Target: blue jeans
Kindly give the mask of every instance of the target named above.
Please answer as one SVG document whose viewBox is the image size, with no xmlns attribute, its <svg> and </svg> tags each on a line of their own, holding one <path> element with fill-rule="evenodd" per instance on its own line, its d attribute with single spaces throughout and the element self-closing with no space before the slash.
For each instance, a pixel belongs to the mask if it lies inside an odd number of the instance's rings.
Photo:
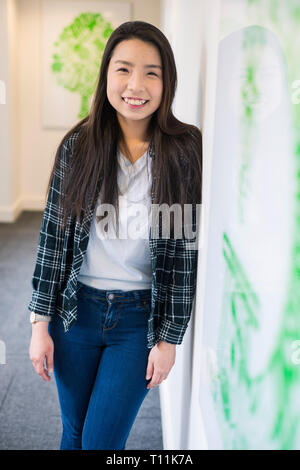
<svg viewBox="0 0 300 470">
<path fill-rule="evenodd" d="M 90 287 L 78 281 L 77 289 L 78 315 L 76 323 L 65 334 L 61 318 L 57 314 L 49 324 L 49 331 L 54 343 L 54 371 L 61 411 L 63 430 L 60 449 L 124 450 L 127 439 L 142 402 L 150 390 L 146 388 L 151 379 L 146 380 L 146 372 L 150 350 L 147 346 L 147 332 L 151 301 L 151 289 L 125 291 L 119 290 L 102 290 Z"/>
</svg>

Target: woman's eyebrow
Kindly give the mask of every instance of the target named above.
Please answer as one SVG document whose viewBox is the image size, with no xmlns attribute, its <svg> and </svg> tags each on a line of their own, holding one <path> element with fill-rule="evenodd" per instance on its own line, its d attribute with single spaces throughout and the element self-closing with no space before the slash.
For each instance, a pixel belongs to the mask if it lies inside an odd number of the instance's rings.
<svg viewBox="0 0 300 470">
<path fill-rule="evenodd" d="M 145 65 L 144 68 L 157 68 L 161 69 L 163 68 L 159 65 L 153 64 L 147 64 L 149 65 Z M 132 66 L 135 65 L 130 62 L 122 60 L 116 60 L 115 63 L 121 63 L 127 65 Z"/>
</svg>

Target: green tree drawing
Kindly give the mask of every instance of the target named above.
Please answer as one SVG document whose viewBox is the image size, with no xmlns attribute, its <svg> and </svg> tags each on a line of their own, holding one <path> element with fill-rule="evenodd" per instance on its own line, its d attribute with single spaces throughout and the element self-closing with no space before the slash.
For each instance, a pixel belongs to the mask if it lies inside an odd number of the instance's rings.
<svg viewBox="0 0 300 470">
<path fill-rule="evenodd" d="M 80 111 L 77 117 L 81 119 L 88 115 L 90 99 L 94 92 L 102 58 L 106 43 L 113 30 L 111 23 L 104 20 L 103 16 L 99 13 L 88 13 L 83 13 L 76 17 L 72 23 L 64 28 L 58 39 L 54 44 L 55 50 L 51 66 L 51 70 L 56 76 L 58 84 L 67 90 L 80 95 L 81 99 Z"/>
</svg>

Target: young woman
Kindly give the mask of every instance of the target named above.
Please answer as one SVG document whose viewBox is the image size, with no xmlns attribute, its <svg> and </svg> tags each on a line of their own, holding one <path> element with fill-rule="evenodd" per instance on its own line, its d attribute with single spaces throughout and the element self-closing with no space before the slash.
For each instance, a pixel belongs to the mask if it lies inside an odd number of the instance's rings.
<svg viewBox="0 0 300 470">
<path fill-rule="evenodd" d="M 176 345 L 181 343 L 189 321 L 196 286 L 197 250 L 189 245 L 196 237 L 186 236 L 185 227 L 198 231 L 196 208 L 201 202 L 202 150 L 201 132 L 197 127 L 180 122 L 171 111 L 177 80 L 175 61 L 169 42 L 160 30 L 147 22 L 135 21 L 122 24 L 110 36 L 103 55 L 99 79 L 90 114 L 67 133 L 58 147 L 48 187 L 48 196 L 41 227 L 35 269 L 32 280 L 33 292 L 28 308 L 31 312 L 32 334 L 29 354 L 36 372 L 48 382 L 53 366 L 60 404 L 63 428 L 61 449 L 125 449 L 126 441 L 140 407 L 149 390 L 166 379 L 175 361 Z M 192 207 L 193 218 L 182 226 L 181 237 L 175 236 L 175 217 L 171 217 L 171 229 L 168 236 L 163 233 L 160 219 L 154 217 L 154 208 L 162 204 Z M 133 236 L 128 227 L 135 226 L 139 236 Z"/>
</svg>

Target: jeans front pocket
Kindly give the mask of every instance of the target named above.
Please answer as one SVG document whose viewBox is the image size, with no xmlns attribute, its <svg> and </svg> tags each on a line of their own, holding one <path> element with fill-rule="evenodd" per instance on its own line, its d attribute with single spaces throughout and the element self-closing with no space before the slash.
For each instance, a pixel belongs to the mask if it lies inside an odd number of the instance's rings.
<svg viewBox="0 0 300 470">
<path fill-rule="evenodd" d="M 140 299 L 137 304 L 137 308 L 140 309 L 146 313 L 149 314 L 151 310 L 151 299 L 148 300 L 144 299 Z"/>
</svg>

